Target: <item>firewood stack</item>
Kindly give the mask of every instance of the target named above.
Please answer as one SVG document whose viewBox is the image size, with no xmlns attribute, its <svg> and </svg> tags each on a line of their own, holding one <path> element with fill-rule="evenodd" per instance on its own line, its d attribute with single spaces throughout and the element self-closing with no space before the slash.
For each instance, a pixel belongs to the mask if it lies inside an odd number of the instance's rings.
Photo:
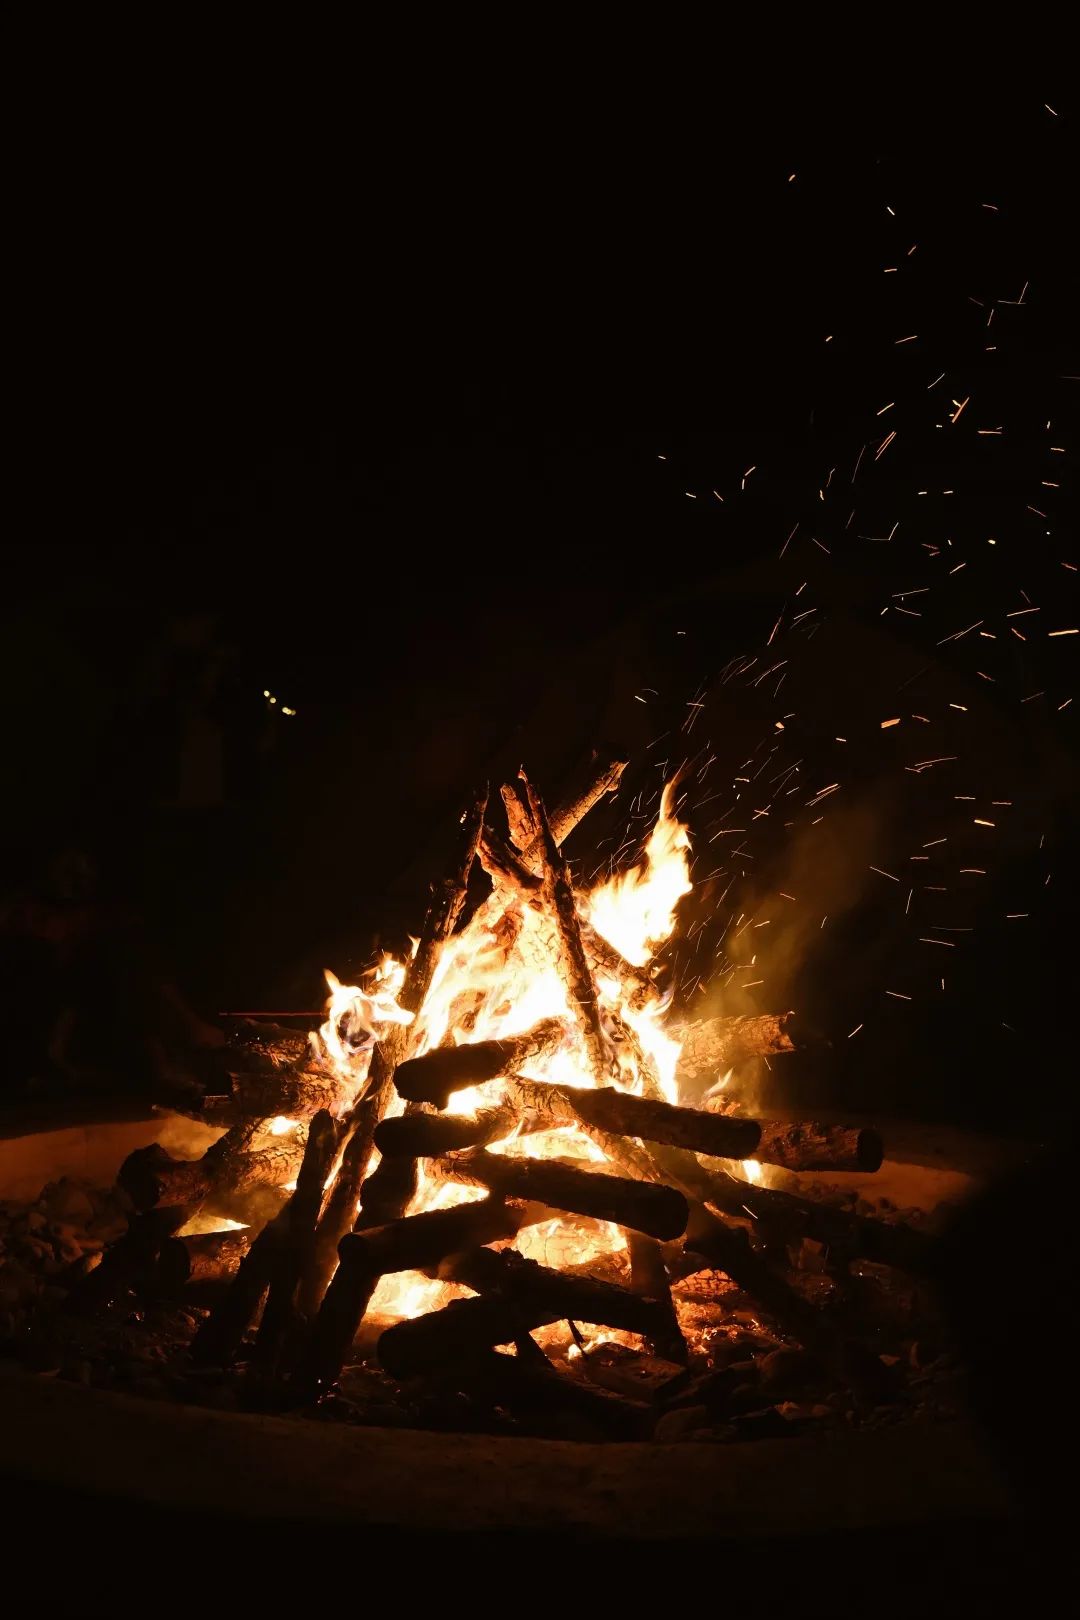
<svg viewBox="0 0 1080 1620">
<path fill-rule="evenodd" d="M 747 1181 L 740 1161 L 798 1170 L 874 1171 L 883 1149 L 873 1130 L 746 1118 L 718 1099 L 715 1082 L 749 1058 L 794 1051 L 798 1029 L 790 1013 L 664 1025 L 682 1047 L 678 1093 L 698 1106 L 674 1104 L 647 1049 L 642 1020 L 664 1012 L 653 969 L 629 961 L 589 922 L 587 901 L 574 887 L 562 844 L 596 801 L 618 789 L 624 762 L 605 757 L 550 814 L 530 782 L 503 786 L 504 832 L 485 791 L 468 807 L 449 874 L 438 884 L 397 1001 L 408 1021 L 383 1024 L 373 1045 L 342 1062 L 319 1038 L 240 1020 L 227 1027 L 219 1058 L 232 1090 L 216 1114 L 229 1126 L 200 1161 L 180 1162 L 156 1146 L 131 1154 L 118 1177 L 136 1209 L 129 1228 L 79 1290 L 83 1308 L 105 1305 L 149 1275 L 157 1288 L 216 1283 L 217 1300 L 190 1347 L 194 1363 L 218 1367 L 246 1358 L 252 1396 L 280 1404 L 315 1400 L 337 1382 L 383 1278 L 417 1272 L 469 1297 L 384 1325 L 376 1344 L 381 1365 L 397 1379 L 449 1378 L 496 1401 L 582 1406 L 614 1433 L 626 1419 L 614 1398 L 555 1370 L 533 1335 L 554 1323 L 585 1324 L 641 1337 L 647 1360 L 678 1368 L 689 1354 L 668 1285 L 699 1270 L 721 1271 L 782 1330 L 857 1387 L 861 1358 L 826 1312 L 811 1306 L 770 1261 L 778 1246 L 808 1237 L 826 1245 L 838 1265 L 857 1255 L 918 1271 L 926 1264 L 922 1234 Z M 490 1035 L 492 993 L 461 969 L 475 951 L 498 964 L 527 949 L 558 975 L 566 1005 L 513 1032 Z M 554 1223 L 594 1246 L 596 1262 L 553 1268 L 522 1255 L 531 1231 Z M 198 1211 L 240 1215 L 251 1222 L 244 1232 L 187 1235 Z M 477 862 L 490 879 L 490 893 L 468 913 L 469 879 Z M 674 809 L 669 787 L 660 816 Z"/>
</svg>

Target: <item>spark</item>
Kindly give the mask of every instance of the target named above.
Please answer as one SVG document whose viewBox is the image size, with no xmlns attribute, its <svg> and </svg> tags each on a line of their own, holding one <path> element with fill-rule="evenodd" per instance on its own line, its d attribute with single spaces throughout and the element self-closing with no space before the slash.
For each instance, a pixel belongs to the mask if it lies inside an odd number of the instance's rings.
<svg viewBox="0 0 1080 1620">
<path fill-rule="evenodd" d="M 899 882 L 899 878 L 875 866 L 870 865 L 869 869 L 895 882 Z"/>
</svg>

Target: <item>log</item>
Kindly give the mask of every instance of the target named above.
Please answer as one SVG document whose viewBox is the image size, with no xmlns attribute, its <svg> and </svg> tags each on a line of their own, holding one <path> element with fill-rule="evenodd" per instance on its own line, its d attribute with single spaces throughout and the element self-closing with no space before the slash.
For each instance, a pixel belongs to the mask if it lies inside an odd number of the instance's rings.
<svg viewBox="0 0 1080 1620">
<path fill-rule="evenodd" d="M 453 1251 L 513 1236 L 523 1224 L 545 1218 L 545 1213 L 518 1203 L 489 1198 L 443 1210 L 403 1217 L 383 1226 L 345 1235 L 341 1241 L 338 1266 L 323 1299 L 305 1359 L 296 1381 L 298 1399 L 313 1399 L 336 1381 L 380 1276 L 398 1271 L 429 1268 Z"/>
<path fill-rule="evenodd" d="M 576 776 L 550 817 L 550 831 L 557 845 L 561 845 L 601 798 L 617 790 L 628 761 L 610 753 L 600 752 L 595 754 Z M 538 869 L 542 861 L 543 833 L 539 832 L 522 853 L 525 863 L 534 870 Z"/>
<path fill-rule="evenodd" d="M 305 1119 L 324 1109 L 336 1112 L 349 1097 L 352 1088 L 327 1071 L 307 1069 L 283 1069 L 267 1072 L 241 1073 L 233 1076 L 232 1104 L 240 1117 L 270 1118 L 276 1116 Z"/>
<path fill-rule="evenodd" d="M 666 1272 L 661 1295 L 627 1289 L 585 1274 L 571 1276 L 519 1255 L 514 1249 L 478 1248 L 449 1255 L 437 1268 L 438 1278 L 463 1284 L 481 1295 L 497 1295 L 527 1309 L 548 1312 L 542 1321 L 575 1320 L 612 1327 L 651 1337 L 665 1328 L 665 1310 L 662 1295 L 667 1293 Z M 487 1344 L 510 1343 L 511 1339 L 493 1339 Z M 533 1326 L 542 1325 L 539 1316 Z M 653 1242 L 641 1237 L 643 1243 Z"/>
<path fill-rule="evenodd" d="M 518 852 L 526 849 L 536 835 L 537 830 L 527 808 L 523 803 L 513 783 L 501 784 L 500 793 L 505 809 L 510 840 Z"/>
<path fill-rule="evenodd" d="M 162 1243 L 154 1273 L 154 1287 L 163 1294 L 177 1294 L 187 1285 L 215 1284 L 230 1279 L 251 1246 L 252 1234 L 249 1228 L 232 1228 L 222 1231 L 170 1237 Z"/>
<path fill-rule="evenodd" d="M 286 1028 L 272 1023 L 243 1018 L 232 1018 L 224 1022 L 224 1047 L 225 1063 L 231 1072 L 242 1073 L 270 1072 L 294 1068 L 310 1069 L 317 1066 L 318 1049 L 305 1031 Z"/>
<path fill-rule="evenodd" d="M 394 1085 L 401 1096 L 412 1102 L 426 1102 L 445 1109 L 453 1092 L 478 1084 L 482 1084 L 554 1050 L 568 1034 L 568 1026 L 559 1018 L 548 1018 L 516 1036 L 435 1049 L 420 1057 L 401 1062 L 394 1073 Z"/>
<path fill-rule="evenodd" d="M 275 1139 L 263 1149 L 218 1154 L 219 1142 L 197 1161 L 176 1160 L 157 1143 L 131 1153 L 119 1169 L 118 1181 L 141 1212 L 158 1207 L 184 1208 L 192 1212 L 213 1192 L 233 1196 L 264 1185 L 274 1186 L 293 1178 L 302 1159 L 303 1143 L 297 1132 Z"/>
<path fill-rule="evenodd" d="M 880 1133 L 870 1128 L 824 1124 L 813 1121 L 760 1121 L 761 1139 L 754 1152 L 744 1156 L 794 1171 L 816 1171 L 820 1170 L 876 1172 L 883 1162 L 884 1148 Z"/>
<path fill-rule="evenodd" d="M 676 1106 L 657 1100 L 635 1096 L 613 1087 L 583 1088 L 517 1080 L 514 1087 L 515 1097 L 535 1097 L 535 1108 L 555 1114 L 564 1109 L 582 1121 L 609 1135 L 644 1139 L 718 1157 L 742 1160 L 754 1156 L 761 1140 L 758 1121 Z"/>
<path fill-rule="evenodd" d="M 309 1259 L 323 1197 L 323 1190 L 337 1149 L 338 1127 L 332 1115 L 323 1109 L 312 1120 L 295 1191 L 284 1214 L 284 1228 L 280 1242 L 275 1243 L 270 1269 L 268 1295 L 256 1338 L 254 1361 L 263 1377 L 271 1381 L 279 1375 L 289 1336 L 295 1329 L 295 1298 L 300 1278 Z"/>
<path fill-rule="evenodd" d="M 510 1135 L 519 1127 L 522 1117 L 513 1106 L 505 1104 L 468 1115 L 414 1113 L 383 1120 L 376 1129 L 374 1142 L 384 1159 L 402 1157 L 411 1159 L 435 1157 L 468 1147 L 483 1146 Z M 538 1125 L 537 1129 L 551 1128 L 546 1122 Z"/>
<path fill-rule="evenodd" d="M 796 1047 L 795 1014 L 790 1013 L 749 1015 L 709 1019 L 671 1027 L 668 1032 L 683 1043 L 676 1072 L 679 1085 L 698 1097 L 730 1069 L 752 1057 L 767 1056 L 794 1051 Z"/>
<path fill-rule="evenodd" d="M 617 1177 L 600 1171 L 582 1169 L 556 1160 L 527 1159 L 478 1150 L 446 1156 L 435 1162 L 436 1169 L 467 1183 L 486 1186 L 497 1195 L 540 1202 L 556 1208 L 628 1226 L 665 1240 L 679 1235 L 685 1228 L 688 1212 L 685 1196 L 670 1187 Z"/>
<path fill-rule="evenodd" d="M 366 1091 L 345 1117 L 345 1151 L 321 1220 L 301 1290 L 302 1306 L 306 1314 L 314 1314 L 335 1266 L 339 1241 L 354 1223 L 361 1186 L 372 1151 L 374 1131 L 385 1112 L 395 1070 L 406 1058 L 420 1036 L 421 1014 L 443 946 L 455 929 L 465 904 L 468 881 L 483 826 L 488 794 L 486 784 L 463 818 L 461 834 L 450 873 L 434 889 L 415 956 L 408 966 L 398 1005 L 417 1015 L 410 1026 L 393 1025 L 372 1051 Z"/>
<path fill-rule="evenodd" d="M 763 1231 L 771 1231 L 790 1244 L 806 1236 L 827 1246 L 839 1262 L 854 1257 L 868 1259 L 919 1275 L 933 1275 L 934 1243 L 925 1233 L 909 1225 L 860 1216 L 834 1204 L 821 1203 L 775 1189 L 752 1185 L 722 1173 L 707 1174 L 702 1190 L 707 1202 L 727 1214 L 755 1221 Z"/>
<path fill-rule="evenodd" d="M 525 784 L 530 810 L 538 827 L 544 902 L 555 918 L 558 942 L 557 963 L 570 1005 L 579 1026 L 594 1083 L 601 1085 L 614 1074 L 615 1066 L 614 1054 L 601 1019 L 598 996 L 582 940 L 574 892 L 566 860 L 559 847 L 542 800 L 528 780 Z"/>
<path fill-rule="evenodd" d="M 632 1292 L 656 1302 L 660 1309 L 659 1324 L 649 1335 L 650 1343 L 656 1354 L 682 1365 L 687 1364 L 689 1352 L 679 1324 L 670 1289 L 670 1282 L 662 1251 L 656 1240 L 633 1230 L 626 1235 L 630 1261 L 630 1288 Z"/>
<path fill-rule="evenodd" d="M 305 1229 L 313 1227 L 324 1179 L 336 1142 L 336 1127 L 329 1114 L 321 1114 L 312 1121 L 297 1178 L 297 1190 L 277 1216 L 266 1224 L 251 1244 L 223 1298 L 201 1326 L 192 1345 L 192 1357 L 200 1365 L 228 1365 L 235 1357 L 241 1342 L 272 1279 L 280 1275 L 281 1269 L 304 1241 Z"/>
<path fill-rule="evenodd" d="M 542 878 L 527 866 L 519 852 L 506 843 L 494 829 L 485 827 L 479 842 L 478 857 L 483 868 L 495 882 L 504 884 L 528 903 L 537 903 L 541 895 L 543 884 Z"/>
</svg>

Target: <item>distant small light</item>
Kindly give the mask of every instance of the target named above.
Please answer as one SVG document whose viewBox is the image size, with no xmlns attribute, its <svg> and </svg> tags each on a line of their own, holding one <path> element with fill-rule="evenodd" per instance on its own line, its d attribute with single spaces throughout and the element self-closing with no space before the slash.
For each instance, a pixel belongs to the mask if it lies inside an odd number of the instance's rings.
<svg viewBox="0 0 1080 1620">
<path fill-rule="evenodd" d="M 270 698 L 271 694 L 268 689 L 263 689 L 262 695 L 266 698 Z"/>
<path fill-rule="evenodd" d="M 294 709 L 284 705 L 283 704 L 281 710 L 282 714 L 292 717 L 298 712 Z"/>
<path fill-rule="evenodd" d="M 278 700 L 275 696 L 271 695 L 269 697 L 269 703 L 272 705 L 276 705 Z"/>
</svg>

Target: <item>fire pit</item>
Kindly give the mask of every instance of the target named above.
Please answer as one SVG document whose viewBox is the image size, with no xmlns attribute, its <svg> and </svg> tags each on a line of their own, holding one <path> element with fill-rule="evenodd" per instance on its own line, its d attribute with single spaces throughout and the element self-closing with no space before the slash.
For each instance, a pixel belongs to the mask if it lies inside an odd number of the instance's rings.
<svg viewBox="0 0 1080 1620">
<path fill-rule="evenodd" d="M 528 781 L 503 787 L 508 836 L 493 827 L 484 794 L 462 819 L 462 850 L 434 899 L 412 959 L 382 962 L 365 990 L 333 983 L 329 1018 L 317 1036 L 236 1019 L 211 1055 L 229 1089 L 205 1099 L 198 1114 L 13 1134 L 4 1150 L 7 1339 L 26 1372 L 5 1380 L 9 1461 L 35 1475 L 85 1481 L 85 1460 L 121 1494 L 160 1446 L 170 1451 L 159 1500 L 206 1499 L 205 1455 L 216 1456 L 210 1502 L 257 1511 L 325 1512 L 469 1529 L 566 1523 L 591 1532 L 662 1536 L 865 1524 L 1002 1508 L 960 1415 L 956 1371 L 928 1290 L 934 1209 L 969 1192 L 974 1177 L 924 1140 L 888 1160 L 875 1127 L 760 1119 L 748 1108 L 754 1061 L 792 1051 L 803 1036 L 790 1013 L 692 1022 L 670 1018 L 655 962 L 688 885 L 687 833 L 677 818 L 677 779 L 666 786 L 639 862 L 591 890 L 576 890 L 559 843 L 621 776 L 622 762 L 601 760 L 551 817 Z M 901 1482 L 917 1456 L 937 1485 L 912 1500 Z M 463 1464 L 484 1472 L 485 1489 L 464 1503 L 453 1485 Z M 491 890 L 465 917 L 469 874 L 478 859 Z"/>
</svg>

